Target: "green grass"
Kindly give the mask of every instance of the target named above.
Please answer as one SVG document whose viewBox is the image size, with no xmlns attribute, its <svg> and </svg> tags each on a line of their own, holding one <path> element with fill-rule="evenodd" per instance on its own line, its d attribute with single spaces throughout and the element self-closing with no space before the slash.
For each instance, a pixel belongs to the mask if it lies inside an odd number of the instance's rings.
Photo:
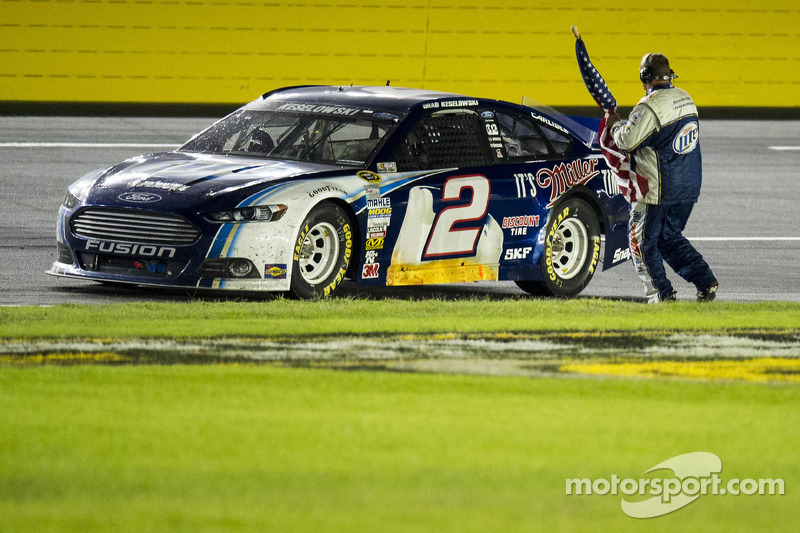
<svg viewBox="0 0 800 533">
<path fill-rule="evenodd" d="M 257 366 L 85 367 L 5 369 L 0 373 L 0 468 L 0 529 L 7 531 L 534 531 L 624 530 L 683 531 L 787 530 L 799 523 L 797 445 L 800 429 L 798 388 L 685 382 L 493 378 L 290 369 Z M 783 478 L 788 489 L 785 496 L 708 496 L 670 515 L 644 521 L 631 519 L 620 511 L 620 496 L 566 496 L 566 478 L 640 478 L 648 468 L 673 456 L 693 451 L 711 451 L 723 458 L 723 478 Z"/>
<path fill-rule="evenodd" d="M 800 329 L 800 304 L 783 302 L 745 303 L 716 302 L 710 305 L 682 302 L 659 306 L 649 306 L 639 303 L 593 299 L 562 300 L 520 299 L 496 300 L 476 298 L 453 301 L 441 300 L 362 300 L 338 299 L 308 302 L 279 299 L 263 302 L 142 303 L 82 306 L 78 305 L 60 305 L 52 307 L 0 307 L 0 338 L 73 337 L 115 338 L 134 337 L 178 337 L 260 336 L 267 337 L 343 333 L 386 333 L 623 330 L 651 329 L 704 331 L 734 329 Z"/>
</svg>

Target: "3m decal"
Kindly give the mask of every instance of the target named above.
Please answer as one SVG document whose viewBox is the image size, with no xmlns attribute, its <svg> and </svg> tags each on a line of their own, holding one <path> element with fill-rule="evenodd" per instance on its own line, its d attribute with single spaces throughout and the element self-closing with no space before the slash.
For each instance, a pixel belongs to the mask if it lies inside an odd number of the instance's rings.
<svg viewBox="0 0 800 533">
<path fill-rule="evenodd" d="M 362 274 L 362 279 L 373 279 L 379 277 L 379 273 L 380 263 L 371 263 L 363 265 Z"/>
<path fill-rule="evenodd" d="M 430 258 L 454 255 L 465 255 L 474 254 L 479 235 L 483 225 L 483 220 L 487 212 L 490 193 L 490 184 L 488 179 L 481 175 L 472 175 L 449 178 L 444 184 L 442 202 L 446 203 L 462 201 L 466 189 L 473 191 L 468 204 L 446 207 L 439 212 L 435 220 L 424 251 L 423 258 Z M 477 225 L 454 227 L 455 225 L 477 221 Z"/>
</svg>

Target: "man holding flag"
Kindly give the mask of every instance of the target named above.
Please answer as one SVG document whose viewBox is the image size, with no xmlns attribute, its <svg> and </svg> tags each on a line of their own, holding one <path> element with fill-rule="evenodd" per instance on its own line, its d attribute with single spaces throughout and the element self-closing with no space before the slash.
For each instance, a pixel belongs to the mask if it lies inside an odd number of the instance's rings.
<svg viewBox="0 0 800 533">
<path fill-rule="evenodd" d="M 719 283 L 702 256 L 682 234 L 700 192 L 702 171 L 697 108 L 688 93 L 674 86 L 671 81 L 677 77 L 663 54 L 646 54 L 640 63 L 640 79 L 646 92 L 625 122 L 616 113 L 616 103 L 602 78 L 592 65 L 577 30 L 573 27 L 576 38 L 576 52 L 583 77 L 590 92 L 605 113 L 600 126 L 600 143 L 603 154 L 610 166 L 616 170 L 621 191 L 631 204 L 629 227 L 629 242 L 633 261 L 638 274 L 644 285 L 646 298 L 651 303 L 676 299 L 675 292 L 666 275 L 664 261 L 679 275 L 697 287 L 697 301 L 706 302 L 714 300 Z"/>
</svg>

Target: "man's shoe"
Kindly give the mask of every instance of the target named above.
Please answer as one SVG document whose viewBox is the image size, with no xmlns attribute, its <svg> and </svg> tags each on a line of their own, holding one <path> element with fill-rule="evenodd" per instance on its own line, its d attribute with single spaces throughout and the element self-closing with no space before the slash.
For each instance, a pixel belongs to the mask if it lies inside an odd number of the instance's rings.
<svg viewBox="0 0 800 533">
<path fill-rule="evenodd" d="M 659 296 L 659 300 L 662 302 L 668 302 L 677 301 L 677 291 L 673 290 L 669 295 L 663 296 Z"/>
<path fill-rule="evenodd" d="M 704 290 L 697 292 L 697 301 L 702 303 L 714 301 L 719 284 L 716 280 L 711 283 L 709 287 Z"/>
</svg>

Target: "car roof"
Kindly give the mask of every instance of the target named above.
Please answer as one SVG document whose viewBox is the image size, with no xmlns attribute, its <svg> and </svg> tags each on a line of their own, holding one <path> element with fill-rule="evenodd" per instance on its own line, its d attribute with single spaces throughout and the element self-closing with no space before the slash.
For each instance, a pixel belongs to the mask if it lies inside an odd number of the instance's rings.
<svg viewBox="0 0 800 533">
<path fill-rule="evenodd" d="M 454 99 L 463 100 L 479 100 L 476 98 L 454 93 L 429 90 L 386 86 L 300 86 L 280 89 L 264 94 L 260 100 L 274 99 L 282 101 L 326 105 L 347 105 L 365 108 L 378 109 L 398 113 L 406 113 L 414 106 L 428 102 Z M 257 107 L 258 101 L 251 103 Z"/>
</svg>

